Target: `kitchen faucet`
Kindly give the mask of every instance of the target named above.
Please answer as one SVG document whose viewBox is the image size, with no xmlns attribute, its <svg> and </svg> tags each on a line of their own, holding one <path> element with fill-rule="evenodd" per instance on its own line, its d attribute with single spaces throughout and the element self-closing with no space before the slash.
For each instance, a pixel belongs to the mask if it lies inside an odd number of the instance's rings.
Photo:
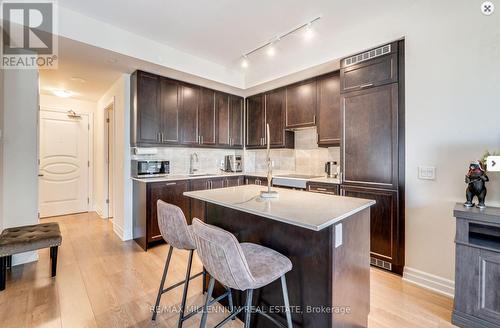
<svg viewBox="0 0 500 328">
<path fill-rule="evenodd" d="M 194 174 L 199 169 L 195 169 L 193 166 L 194 162 L 198 163 L 198 157 L 197 153 L 192 153 L 190 156 L 190 163 L 189 170 L 189 174 Z"/>
</svg>

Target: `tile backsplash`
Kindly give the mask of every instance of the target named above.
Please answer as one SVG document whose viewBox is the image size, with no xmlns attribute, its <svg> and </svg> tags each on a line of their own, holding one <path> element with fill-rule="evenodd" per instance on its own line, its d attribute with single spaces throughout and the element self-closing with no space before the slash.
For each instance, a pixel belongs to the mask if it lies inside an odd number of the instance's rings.
<svg viewBox="0 0 500 328">
<path fill-rule="evenodd" d="M 169 147 L 157 147 L 158 153 L 154 155 L 138 155 L 132 154 L 132 159 L 166 160 L 170 160 L 170 172 L 173 174 L 185 174 L 189 173 L 190 155 L 195 152 L 198 156 L 198 162 L 193 165 L 199 170 L 196 172 L 209 173 L 215 173 L 220 172 L 221 164 L 223 161 L 225 155 L 243 154 L 243 150 L 219 149 L 195 148 Z"/>
<path fill-rule="evenodd" d="M 156 155 L 138 155 L 132 154 L 132 159 L 145 159 L 170 160 L 170 169 L 172 174 L 186 174 L 189 170 L 190 154 L 197 153 L 199 160 L 195 165 L 199 172 L 204 173 L 215 173 L 219 172 L 225 155 L 243 155 L 243 166 L 245 172 L 261 172 L 266 170 L 266 150 L 262 149 L 258 150 L 244 150 L 193 148 L 171 147 L 159 147 Z M 321 148 L 317 146 L 316 139 L 316 128 L 300 130 L 295 132 L 295 149 L 271 149 L 271 158 L 274 164 L 273 170 L 278 171 L 289 171 L 307 174 L 311 174 L 324 175 L 324 162 L 331 161 L 336 161 L 340 163 L 340 147 Z"/>
<path fill-rule="evenodd" d="M 336 161 L 340 164 L 340 147 L 321 148 L 317 146 L 317 139 L 316 128 L 312 128 L 295 131 L 295 149 L 271 149 L 271 158 L 274 163 L 273 169 L 277 171 L 292 171 L 300 173 L 323 175 L 325 162 L 330 161 Z M 266 171 L 266 150 L 245 150 L 245 166 L 247 172 L 262 171 Z"/>
</svg>

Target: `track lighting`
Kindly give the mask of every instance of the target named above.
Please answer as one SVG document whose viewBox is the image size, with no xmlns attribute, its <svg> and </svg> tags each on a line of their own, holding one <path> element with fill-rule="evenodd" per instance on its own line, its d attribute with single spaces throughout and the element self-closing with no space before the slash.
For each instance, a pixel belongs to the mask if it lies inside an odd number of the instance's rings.
<svg viewBox="0 0 500 328">
<path fill-rule="evenodd" d="M 306 23 L 292 29 L 287 32 L 272 39 L 268 42 L 242 55 L 241 64 L 241 68 L 247 68 L 249 64 L 248 56 L 266 47 L 266 52 L 269 57 L 273 57 L 276 53 L 275 44 L 283 38 L 295 33 L 301 30 L 305 29 L 304 34 L 304 38 L 307 40 L 311 39 L 314 35 L 314 31 L 312 29 L 312 24 L 322 18 L 319 16 Z"/>
</svg>

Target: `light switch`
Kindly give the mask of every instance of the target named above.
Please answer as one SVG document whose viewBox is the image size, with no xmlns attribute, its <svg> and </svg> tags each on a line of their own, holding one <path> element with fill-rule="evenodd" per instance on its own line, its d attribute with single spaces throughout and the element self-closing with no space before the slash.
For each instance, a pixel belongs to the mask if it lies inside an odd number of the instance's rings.
<svg viewBox="0 0 500 328">
<path fill-rule="evenodd" d="M 342 227 L 342 223 L 338 223 L 340 224 L 335 225 L 335 248 L 337 248 L 341 246 L 343 242 L 342 237 L 343 239 Z"/>
<path fill-rule="evenodd" d="M 428 180 L 435 180 L 436 178 L 436 168 L 432 166 L 419 166 L 418 169 L 418 177 L 419 179 Z"/>
<path fill-rule="evenodd" d="M 487 159 L 487 170 L 493 172 L 500 172 L 500 156 L 488 156 Z"/>
</svg>

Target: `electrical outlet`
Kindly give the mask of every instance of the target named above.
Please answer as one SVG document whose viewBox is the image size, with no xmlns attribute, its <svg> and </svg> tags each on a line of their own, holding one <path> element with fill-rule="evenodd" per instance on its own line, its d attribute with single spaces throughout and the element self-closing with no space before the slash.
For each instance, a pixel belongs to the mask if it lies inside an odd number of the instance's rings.
<svg viewBox="0 0 500 328">
<path fill-rule="evenodd" d="M 436 178 L 436 168 L 432 166 L 419 166 L 418 169 L 418 178 L 422 180 L 435 180 Z"/>
<path fill-rule="evenodd" d="M 335 248 L 337 248 L 341 246 L 343 242 L 343 236 L 342 227 L 342 223 L 338 223 L 340 224 L 335 225 Z"/>
</svg>

